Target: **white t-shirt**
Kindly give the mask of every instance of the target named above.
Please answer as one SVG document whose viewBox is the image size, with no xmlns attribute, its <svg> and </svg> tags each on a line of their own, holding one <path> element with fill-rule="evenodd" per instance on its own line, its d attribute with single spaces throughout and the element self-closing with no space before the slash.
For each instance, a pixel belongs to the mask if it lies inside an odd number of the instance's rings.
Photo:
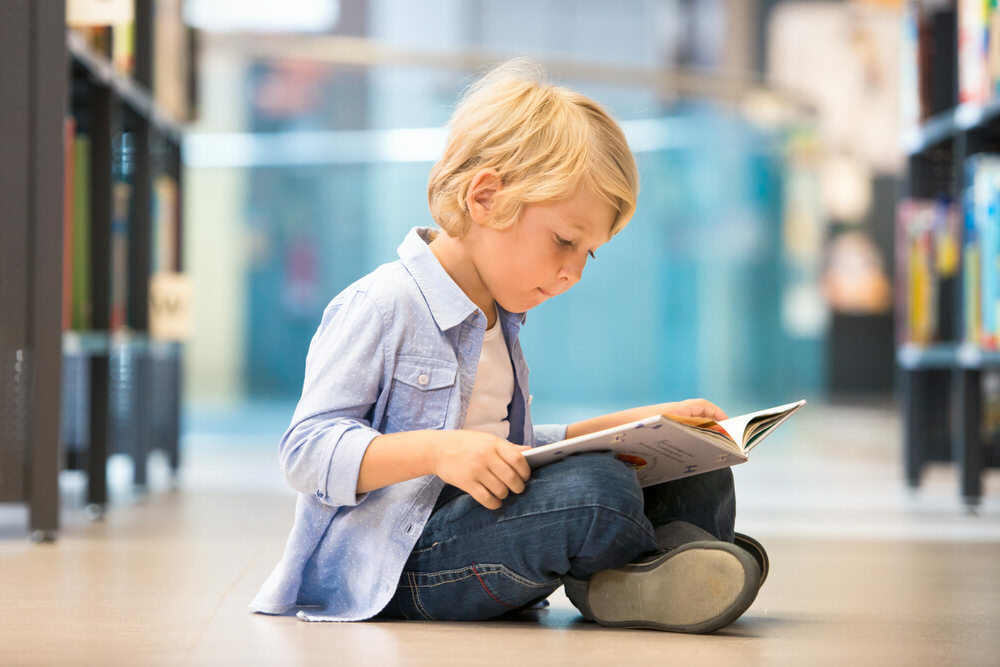
<svg viewBox="0 0 1000 667">
<path fill-rule="evenodd" d="M 514 374 L 499 318 L 493 326 L 485 332 L 474 385 L 465 421 L 464 428 L 493 434 L 504 439 L 508 439 L 510 427 L 508 415 L 508 407 L 513 397 L 514 385 Z"/>
</svg>

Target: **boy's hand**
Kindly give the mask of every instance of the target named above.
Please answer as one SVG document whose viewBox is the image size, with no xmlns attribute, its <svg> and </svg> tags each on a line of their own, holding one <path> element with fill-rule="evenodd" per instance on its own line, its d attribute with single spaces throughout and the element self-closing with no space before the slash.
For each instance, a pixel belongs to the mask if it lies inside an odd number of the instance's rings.
<svg viewBox="0 0 1000 667">
<path fill-rule="evenodd" d="M 530 447 L 514 444 L 490 434 L 471 430 L 456 430 L 452 431 L 440 431 L 440 437 L 431 449 L 430 469 L 444 481 L 463 490 L 488 509 L 498 509 L 510 492 L 521 493 L 525 488 L 525 482 L 530 478 L 530 468 L 521 451 Z"/>
<path fill-rule="evenodd" d="M 662 408 L 661 413 L 690 417 L 702 417 L 711 419 L 717 421 L 721 421 L 728 418 L 724 411 L 712 403 L 704 399 L 689 399 L 684 401 L 662 404 Z"/>
</svg>

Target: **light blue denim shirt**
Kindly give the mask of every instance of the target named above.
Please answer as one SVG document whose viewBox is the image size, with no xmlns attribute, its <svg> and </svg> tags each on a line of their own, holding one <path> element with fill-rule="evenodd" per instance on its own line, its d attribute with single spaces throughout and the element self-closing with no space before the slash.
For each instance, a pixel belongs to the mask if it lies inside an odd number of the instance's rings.
<svg viewBox="0 0 1000 667">
<path fill-rule="evenodd" d="M 432 474 L 362 494 L 356 493 L 360 464 L 369 443 L 379 434 L 424 429 L 459 429 L 463 425 L 471 396 L 487 319 L 444 270 L 427 245 L 434 232 L 419 227 L 408 234 L 398 249 L 399 260 L 382 266 L 344 290 L 327 307 L 308 351 L 302 396 L 280 445 L 280 461 L 289 484 L 299 492 L 294 523 L 283 557 L 249 606 L 253 611 L 278 615 L 303 606 L 297 615 L 304 620 L 361 620 L 378 614 L 392 596 L 405 563 L 433 509 L 444 482 Z M 528 370 L 517 336 L 525 316 L 497 309 L 515 373 L 514 395 L 509 409 L 510 441 L 535 446 L 565 438 L 566 426 L 533 427 L 529 413 Z"/>
</svg>

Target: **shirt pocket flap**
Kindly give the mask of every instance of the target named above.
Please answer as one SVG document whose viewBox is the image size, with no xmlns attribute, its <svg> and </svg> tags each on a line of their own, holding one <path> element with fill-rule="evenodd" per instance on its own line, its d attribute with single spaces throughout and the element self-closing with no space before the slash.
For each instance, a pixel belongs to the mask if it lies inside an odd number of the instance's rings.
<svg viewBox="0 0 1000 667">
<path fill-rule="evenodd" d="M 417 389 L 427 391 L 451 386 L 455 384 L 457 372 L 457 363 L 449 361 L 410 356 L 400 355 L 397 359 L 394 378 L 398 381 Z"/>
</svg>

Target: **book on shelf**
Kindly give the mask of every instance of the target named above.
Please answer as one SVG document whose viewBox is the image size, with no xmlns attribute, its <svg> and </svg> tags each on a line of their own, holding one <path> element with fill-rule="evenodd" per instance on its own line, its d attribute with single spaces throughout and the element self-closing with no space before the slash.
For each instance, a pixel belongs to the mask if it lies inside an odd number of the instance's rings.
<svg viewBox="0 0 1000 667">
<path fill-rule="evenodd" d="M 1000 11 L 996 0 L 958 0 L 958 94 L 960 103 L 984 104 L 996 97 L 1000 80 Z"/>
<path fill-rule="evenodd" d="M 129 275 L 130 223 L 134 158 L 134 138 L 131 133 L 123 132 L 113 141 L 112 176 L 112 205 L 110 225 L 111 261 L 110 330 L 115 331 L 121 330 L 128 325 Z"/>
<path fill-rule="evenodd" d="M 178 256 L 179 222 L 179 193 L 176 179 L 164 172 L 154 178 L 152 190 L 152 213 L 151 217 L 153 250 L 152 255 L 152 273 L 176 271 L 179 267 Z"/>
<path fill-rule="evenodd" d="M 77 132 L 73 139 L 72 214 L 72 247 L 71 270 L 72 279 L 71 300 L 71 328 L 75 330 L 85 330 L 91 327 L 91 234 L 91 140 L 88 135 Z"/>
<path fill-rule="evenodd" d="M 982 105 L 996 98 L 1000 84 L 1000 11 L 996 0 L 911 0 L 905 4 L 901 37 L 901 96 L 904 121 L 910 126 L 953 107 L 956 103 Z"/>
<path fill-rule="evenodd" d="M 70 115 L 64 119 L 63 151 L 63 233 L 62 256 L 62 327 L 64 331 L 72 328 L 73 266 L 73 246 L 74 207 L 73 203 L 74 191 L 74 147 L 76 132 L 76 120 Z"/>
<path fill-rule="evenodd" d="M 900 343 L 928 344 L 939 341 L 960 341 L 987 350 L 1000 350 L 1000 155 L 978 153 L 967 157 L 963 165 L 964 172 L 963 203 L 961 207 L 945 198 L 933 199 L 906 198 L 900 201 L 897 211 L 897 328 Z"/>
<path fill-rule="evenodd" d="M 900 201 L 897 210 L 896 235 L 896 310 L 898 343 L 927 344 L 952 335 L 951 319 L 953 315 L 953 282 L 957 277 L 961 244 L 960 211 L 956 204 L 946 199 L 920 199 L 908 198 Z"/>
<path fill-rule="evenodd" d="M 901 106 L 905 127 L 911 128 L 937 114 L 949 111 L 958 104 L 984 105 L 995 99 L 1000 89 L 1000 9 L 996 0 L 912 0 L 905 3 L 901 39 Z"/>
<path fill-rule="evenodd" d="M 958 0 L 958 97 L 960 103 L 985 103 L 991 96 L 991 83 L 987 58 L 988 30 L 990 9 L 988 0 Z"/>
<path fill-rule="evenodd" d="M 957 23 L 956 10 L 950 3 L 930 2 L 912 2 L 907 4 L 904 18 L 903 41 L 904 68 L 912 68 L 916 75 L 904 72 L 900 81 L 911 86 L 902 90 L 904 109 L 910 106 L 915 107 L 917 120 L 921 121 L 952 108 L 956 102 L 954 73 L 957 66 Z"/>
<path fill-rule="evenodd" d="M 134 72 L 135 60 L 135 7 L 134 0 L 66 0 L 66 24 L 81 36 L 91 49 L 109 59 L 118 71 L 128 75 Z"/>
<path fill-rule="evenodd" d="M 799 401 L 730 418 L 719 422 L 710 419 L 670 415 L 656 415 L 612 428 L 523 451 L 532 469 L 543 466 L 576 454 L 599 451 L 611 451 L 619 459 L 634 469 L 642 486 L 648 486 L 728 467 L 747 462 L 750 451 L 807 401 Z"/>
<path fill-rule="evenodd" d="M 66 22 L 70 27 L 104 26 L 127 23 L 134 20 L 134 0 L 66 0 Z"/>
<path fill-rule="evenodd" d="M 966 329 L 963 338 L 986 349 L 995 350 L 1000 346 L 1000 155 L 981 153 L 967 157 L 964 165 L 966 209 L 964 255 L 966 259 L 966 275 L 963 281 L 963 312 Z"/>
<path fill-rule="evenodd" d="M 182 12 L 182 0 L 153 0 L 153 92 L 156 103 L 173 117 L 181 121 L 189 120 L 191 116 L 191 102 L 189 94 L 188 78 L 194 65 L 188 42 L 191 38 L 191 29 L 184 24 Z"/>
</svg>

